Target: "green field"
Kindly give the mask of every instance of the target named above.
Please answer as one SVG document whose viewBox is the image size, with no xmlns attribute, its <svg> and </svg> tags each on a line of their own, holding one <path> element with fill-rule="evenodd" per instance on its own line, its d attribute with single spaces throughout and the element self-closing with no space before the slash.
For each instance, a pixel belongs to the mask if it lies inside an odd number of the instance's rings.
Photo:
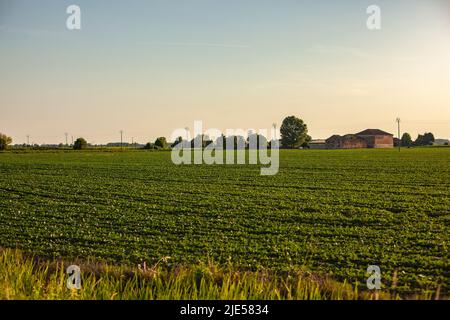
<svg viewBox="0 0 450 320">
<path fill-rule="evenodd" d="M 445 295 L 450 287 L 449 246 L 450 234 L 450 148 L 422 148 L 401 150 L 353 150 L 281 151 L 280 170 L 276 176 L 260 176 L 259 166 L 241 165 L 200 165 L 176 166 L 171 163 L 169 152 L 128 151 L 124 152 L 0 152 L 0 247 L 16 248 L 45 257 L 93 257 L 119 263 L 135 264 L 144 261 L 155 264 L 160 258 L 169 256 L 171 266 L 187 265 L 211 260 L 220 265 L 232 264 L 244 270 L 269 269 L 279 273 L 305 268 L 318 273 L 325 273 L 341 281 L 365 283 L 367 265 L 380 265 L 384 288 L 389 289 L 395 272 L 397 290 L 409 293 L 440 287 Z"/>
</svg>

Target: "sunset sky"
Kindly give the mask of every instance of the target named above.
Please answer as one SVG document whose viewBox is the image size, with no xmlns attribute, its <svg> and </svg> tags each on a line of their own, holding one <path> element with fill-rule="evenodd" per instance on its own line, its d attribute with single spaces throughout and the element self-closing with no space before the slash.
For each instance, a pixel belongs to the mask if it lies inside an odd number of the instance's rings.
<svg viewBox="0 0 450 320">
<path fill-rule="evenodd" d="M 65 141 L 64 132 L 75 137 L 83 136 L 91 143 L 102 143 L 120 140 L 119 130 L 124 130 L 124 141 L 148 142 L 159 136 L 170 136 L 175 128 L 192 127 L 194 120 L 203 120 L 205 128 L 237 128 L 248 129 L 270 128 L 273 122 L 280 124 L 284 116 L 295 115 L 305 120 L 313 138 L 326 138 L 334 134 L 354 133 L 367 128 L 378 128 L 396 134 L 396 116 L 402 117 L 402 130 L 410 132 L 414 139 L 419 132 L 432 131 L 437 138 L 450 138 L 450 2 L 446 0 L 317 0 L 313 1 L 287 0 L 181 0 L 113 1 L 109 0 L 49 1 L 0 0 L 0 131 L 13 137 L 14 143 L 25 143 L 27 133 L 33 143 L 59 143 Z M 66 7 L 75 3 L 81 7 L 82 30 L 77 31 L 66 30 Z M 381 7 L 382 29 L 375 31 L 367 30 L 367 8 L 371 3 Z"/>
</svg>

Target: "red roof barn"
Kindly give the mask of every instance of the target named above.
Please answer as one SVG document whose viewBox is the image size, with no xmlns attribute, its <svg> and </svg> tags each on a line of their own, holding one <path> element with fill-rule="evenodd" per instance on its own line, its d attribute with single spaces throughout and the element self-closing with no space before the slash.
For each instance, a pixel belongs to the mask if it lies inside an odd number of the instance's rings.
<svg viewBox="0 0 450 320">
<path fill-rule="evenodd" d="M 366 148 L 393 148 L 393 135 L 384 131 L 377 129 L 367 129 L 356 134 L 349 134 L 342 136 L 338 135 L 334 135 L 327 139 L 326 142 L 327 147 L 333 149 L 343 149 Z"/>
<path fill-rule="evenodd" d="M 369 148 L 393 148 L 394 144 L 393 143 L 393 134 L 388 133 L 384 131 L 377 129 L 367 129 L 363 131 L 356 134 L 357 136 L 366 140 L 368 145 L 366 146 Z"/>
</svg>

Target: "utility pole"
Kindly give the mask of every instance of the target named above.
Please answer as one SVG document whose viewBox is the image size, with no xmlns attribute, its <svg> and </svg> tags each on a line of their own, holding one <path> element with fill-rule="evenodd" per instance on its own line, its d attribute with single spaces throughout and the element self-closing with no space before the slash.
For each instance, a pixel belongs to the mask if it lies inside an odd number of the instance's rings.
<svg viewBox="0 0 450 320">
<path fill-rule="evenodd" d="M 123 149 L 123 130 L 120 130 L 121 139 L 120 146 L 121 144 L 121 149 Z"/>
<path fill-rule="evenodd" d="M 74 143 L 73 136 L 72 134 L 71 138 L 72 144 L 71 142 L 72 147 Z"/>
<path fill-rule="evenodd" d="M 400 126 L 401 120 L 398 116 L 396 120 L 396 121 L 398 125 L 398 149 L 399 153 L 401 149 L 401 143 L 400 130 Z"/>
<path fill-rule="evenodd" d="M 30 144 L 29 141 L 30 135 L 27 135 L 27 146 L 31 145 Z"/>
<path fill-rule="evenodd" d="M 66 131 L 65 136 L 66 147 L 67 145 L 68 147 L 68 134 Z"/>
<path fill-rule="evenodd" d="M 272 124 L 273 128 L 273 135 L 274 133 L 273 139 L 276 140 L 277 140 L 276 134 L 276 130 L 277 124 L 275 123 Z"/>
<path fill-rule="evenodd" d="M 132 145 L 134 149 L 134 137 L 132 137 Z"/>
</svg>

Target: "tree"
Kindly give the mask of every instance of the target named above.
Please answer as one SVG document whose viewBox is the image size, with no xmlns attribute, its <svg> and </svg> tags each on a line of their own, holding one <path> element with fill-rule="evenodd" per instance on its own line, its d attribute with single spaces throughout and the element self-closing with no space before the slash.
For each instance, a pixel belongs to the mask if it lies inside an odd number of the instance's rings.
<svg viewBox="0 0 450 320">
<path fill-rule="evenodd" d="M 165 137 L 160 137 L 156 139 L 154 145 L 159 148 L 164 149 L 166 149 L 168 145 Z"/>
<path fill-rule="evenodd" d="M 410 134 L 405 132 L 402 136 L 401 139 L 401 146 L 408 147 L 412 146 L 413 142 Z"/>
<path fill-rule="evenodd" d="M 154 149 L 154 144 L 153 144 L 149 142 L 144 146 L 144 149 L 151 150 L 149 149 Z"/>
<path fill-rule="evenodd" d="M 303 121 L 303 120 L 298 118 L 294 116 L 289 116 L 284 119 L 280 129 L 281 137 L 281 143 L 282 147 L 287 148 L 292 148 L 290 149 L 298 148 L 304 144 L 307 139 L 308 135 L 307 136 L 308 131 L 307 126 Z"/>
<path fill-rule="evenodd" d="M 419 134 L 415 141 L 414 140 L 414 145 L 417 146 L 419 146 L 423 144 L 423 140 L 424 136 L 420 134 Z"/>
<path fill-rule="evenodd" d="M 87 141 L 84 138 L 80 137 L 79 139 L 78 137 L 74 143 L 73 148 L 75 150 L 79 150 L 86 149 L 88 144 L 87 145 Z"/>
<path fill-rule="evenodd" d="M 4 134 L 0 133 L 0 150 L 4 150 L 8 148 L 8 147 L 12 142 L 12 138 Z"/>
<path fill-rule="evenodd" d="M 267 148 L 267 144 L 268 144 L 266 137 L 260 134 L 255 133 L 251 133 L 250 135 L 249 133 L 247 140 L 248 148 L 253 148 L 260 149 L 263 147 Z M 249 145 L 251 144 L 251 141 L 256 142 L 256 146 Z"/>
<path fill-rule="evenodd" d="M 221 134 L 221 136 L 216 138 L 215 143 L 215 144 L 217 148 L 226 149 L 226 140 L 227 140 L 225 135 Z"/>
<path fill-rule="evenodd" d="M 307 134 L 305 141 L 301 146 L 303 147 L 301 148 L 309 148 L 309 144 L 312 140 L 312 137 L 308 135 Z"/>
<path fill-rule="evenodd" d="M 433 134 L 431 133 L 425 133 L 424 137 L 425 143 L 425 145 L 431 145 L 435 142 L 435 138 Z"/>
<path fill-rule="evenodd" d="M 172 143 L 171 148 L 173 148 L 177 146 L 179 144 L 183 142 L 183 138 L 180 136 L 175 140 L 176 141 Z"/>
<path fill-rule="evenodd" d="M 240 136 L 231 135 L 225 138 L 225 142 L 223 148 L 226 150 L 233 150 L 231 149 L 238 150 L 244 150 L 246 147 L 246 141 L 244 137 L 239 135 Z"/>
<path fill-rule="evenodd" d="M 209 136 L 205 134 L 200 134 L 190 141 L 190 147 L 193 148 L 205 148 L 211 144 L 213 143 L 213 142 Z"/>
<path fill-rule="evenodd" d="M 426 134 L 422 135 L 419 134 L 415 142 L 414 143 L 415 145 L 420 146 L 432 145 L 435 140 L 434 135 L 431 133 L 424 133 Z"/>
</svg>

